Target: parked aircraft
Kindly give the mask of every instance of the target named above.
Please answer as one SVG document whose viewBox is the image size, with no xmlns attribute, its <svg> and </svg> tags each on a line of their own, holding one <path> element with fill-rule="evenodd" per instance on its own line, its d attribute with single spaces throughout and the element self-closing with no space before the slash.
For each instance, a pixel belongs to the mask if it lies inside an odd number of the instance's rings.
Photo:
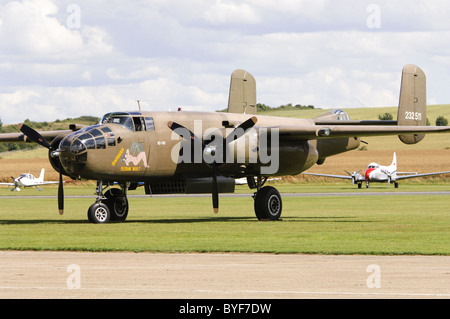
<svg viewBox="0 0 450 319">
<path fill-rule="evenodd" d="M 42 190 L 43 189 L 39 186 L 50 184 L 56 184 L 59 182 L 57 181 L 44 181 L 44 174 L 45 170 L 46 169 L 42 168 L 40 174 L 41 175 L 37 178 L 31 174 L 27 173 L 20 174 L 17 178 L 11 177 L 12 178 L 14 182 L 12 183 L 0 183 L 0 185 L 6 185 L 15 186 L 10 190 L 13 191 L 19 191 L 24 187 L 37 187 L 41 192 Z"/>
<path fill-rule="evenodd" d="M 304 119 L 256 115 L 256 82 L 251 74 L 243 70 L 237 70 L 232 74 L 229 93 L 228 112 L 113 112 L 105 114 L 98 125 L 81 128 L 73 125 L 67 131 L 38 132 L 24 124 L 19 124 L 21 133 L 0 134 L 0 141 L 33 141 L 49 149 L 49 159 L 55 170 L 59 172 L 58 207 L 61 215 L 64 209 L 62 175 L 77 179 L 97 180 L 97 198 L 88 211 L 89 221 L 96 223 L 104 223 L 110 220 L 123 221 L 127 217 L 129 209 L 127 191 L 133 190 L 143 183 L 146 194 L 165 193 L 211 193 L 214 212 L 219 212 L 219 193 L 234 192 L 236 178 L 249 177 L 249 187 L 256 190 L 253 197 L 255 214 L 259 220 L 279 220 L 282 210 L 282 199 L 275 187 L 263 185 L 268 178 L 299 174 L 316 164 L 322 164 L 327 157 L 358 148 L 362 136 L 398 135 L 401 141 L 407 144 L 414 144 L 423 139 L 425 133 L 435 133 L 450 132 L 450 126 L 426 126 L 426 81 L 424 72 L 415 65 L 407 65 L 403 68 L 397 121 L 352 121 L 343 110 L 333 110 L 312 119 Z"/>
<path fill-rule="evenodd" d="M 404 179 L 414 178 L 435 175 L 445 174 L 450 173 L 450 171 L 435 172 L 429 173 L 422 173 L 422 174 L 406 172 L 397 172 L 397 163 L 396 154 L 394 151 L 392 163 L 388 166 L 384 166 L 374 162 L 369 164 L 364 174 L 364 176 L 360 174 L 361 171 L 350 173 L 347 171 L 345 172 L 349 175 L 342 175 L 324 174 L 303 172 L 302 174 L 335 178 L 347 179 L 351 179 L 353 184 L 357 184 L 360 189 L 363 182 L 366 182 L 366 188 L 370 188 L 370 182 L 386 182 L 389 184 L 394 183 L 394 187 L 398 189 L 398 181 Z"/>
</svg>

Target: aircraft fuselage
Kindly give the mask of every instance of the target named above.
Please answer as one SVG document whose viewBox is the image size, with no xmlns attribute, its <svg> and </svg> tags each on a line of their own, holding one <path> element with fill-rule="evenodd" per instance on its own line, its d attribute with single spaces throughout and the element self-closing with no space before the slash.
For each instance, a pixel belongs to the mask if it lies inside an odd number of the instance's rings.
<svg viewBox="0 0 450 319">
<path fill-rule="evenodd" d="M 88 127 L 73 133 L 61 140 L 59 147 L 61 164 L 69 177 L 109 181 L 143 182 L 153 179 L 193 174 L 200 175 L 210 175 L 209 165 L 213 159 L 218 163 L 217 168 L 219 174 L 235 178 L 246 176 L 280 176 L 297 174 L 309 168 L 319 161 L 333 155 L 357 148 L 360 140 L 356 138 L 342 138 L 334 139 L 291 141 L 287 138 L 280 139 L 280 134 L 277 130 L 277 125 L 309 126 L 314 125 L 313 121 L 308 119 L 285 118 L 257 115 L 257 124 L 238 139 L 225 146 L 221 143 L 230 130 L 249 119 L 252 115 L 213 112 L 117 112 L 106 114 L 99 125 Z M 178 122 L 204 140 L 214 140 L 218 147 L 207 153 L 202 146 L 191 142 L 188 135 L 183 138 L 168 127 L 170 121 Z M 258 127 L 271 128 L 262 130 Z"/>
</svg>

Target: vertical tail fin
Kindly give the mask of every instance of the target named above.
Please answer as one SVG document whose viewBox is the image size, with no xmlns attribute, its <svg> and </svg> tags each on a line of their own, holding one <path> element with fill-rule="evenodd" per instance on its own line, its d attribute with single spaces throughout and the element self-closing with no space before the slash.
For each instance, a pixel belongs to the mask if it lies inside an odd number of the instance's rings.
<svg viewBox="0 0 450 319">
<path fill-rule="evenodd" d="M 397 163 L 396 154 L 394 151 L 393 157 L 392 164 L 391 162 L 390 168 L 396 169 L 395 170 L 396 172 L 397 167 Z"/>
<path fill-rule="evenodd" d="M 409 63 L 403 67 L 398 111 L 397 120 L 397 124 L 401 126 L 426 126 L 426 77 L 423 71 L 418 67 Z M 425 135 L 423 134 L 413 134 L 411 135 L 399 135 L 399 139 L 406 144 L 413 144 L 417 143 L 423 139 Z"/>
<path fill-rule="evenodd" d="M 44 180 L 44 174 L 45 170 L 46 169 L 42 168 L 40 174 L 39 179 L 38 177 L 38 182 L 43 182 Z"/>
<path fill-rule="evenodd" d="M 244 70 L 235 70 L 232 74 L 231 78 L 229 95 L 228 108 L 228 113 L 235 113 L 256 114 L 257 109 L 256 106 L 256 83 L 254 78 L 251 74 Z"/>
</svg>

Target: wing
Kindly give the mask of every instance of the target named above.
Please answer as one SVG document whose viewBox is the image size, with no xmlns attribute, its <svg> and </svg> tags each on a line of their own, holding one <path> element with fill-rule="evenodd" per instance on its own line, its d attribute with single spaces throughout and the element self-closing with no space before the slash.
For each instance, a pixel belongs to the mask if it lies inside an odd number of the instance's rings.
<svg viewBox="0 0 450 319">
<path fill-rule="evenodd" d="M 63 137 L 73 132 L 81 129 L 87 125 L 71 124 L 69 126 L 69 130 L 40 131 L 38 133 L 42 136 L 49 142 L 50 142 L 54 139 L 59 136 Z M 18 133 L 6 133 L 0 134 L 0 142 L 31 142 L 31 140 L 24 135 L 24 134 L 20 132 Z"/>
<path fill-rule="evenodd" d="M 338 175 L 326 174 L 310 173 L 306 173 L 304 172 L 300 174 L 316 176 L 327 177 L 335 178 L 346 179 L 352 179 L 352 177 L 348 175 Z"/>
<path fill-rule="evenodd" d="M 44 182 L 36 184 L 36 186 L 39 185 L 55 184 L 57 184 L 60 182 L 56 181 L 46 181 L 48 182 Z"/>
<path fill-rule="evenodd" d="M 443 174 L 447 174 L 450 173 L 450 171 L 445 171 L 441 172 L 437 172 L 427 173 L 419 174 L 407 175 L 397 176 L 396 180 L 406 179 L 411 178 L 427 176 Z"/>
<path fill-rule="evenodd" d="M 0 183 L 0 185 L 6 185 L 13 186 L 16 184 L 12 183 Z"/>
<path fill-rule="evenodd" d="M 418 134 L 437 133 L 450 132 L 450 126 L 403 126 L 381 125 L 360 125 L 356 124 L 342 125 L 317 125 L 313 123 L 310 125 L 304 125 L 300 126 L 292 125 L 283 125 L 268 127 L 269 130 L 278 129 L 280 138 L 288 140 L 324 139 L 329 138 L 352 137 L 383 136 L 392 135 Z M 359 121 L 362 123 L 365 121 Z"/>
<path fill-rule="evenodd" d="M 0 142 L 30 142 L 30 140 L 22 133 L 3 133 L 5 134 L 0 134 Z M 69 134 L 73 132 L 72 130 L 59 130 L 57 131 L 49 131 L 39 132 L 46 140 L 50 142 L 55 138 L 60 135 L 65 135 Z"/>
</svg>

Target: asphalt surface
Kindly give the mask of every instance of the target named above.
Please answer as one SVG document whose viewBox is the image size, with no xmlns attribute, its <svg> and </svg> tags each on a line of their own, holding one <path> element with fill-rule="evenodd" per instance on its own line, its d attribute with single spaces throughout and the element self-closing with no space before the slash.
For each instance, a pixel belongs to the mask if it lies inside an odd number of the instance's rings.
<svg viewBox="0 0 450 319">
<path fill-rule="evenodd" d="M 450 299 L 450 256 L 372 256 L 352 255 L 348 256 L 245 254 L 186 254 L 118 253 L 0 251 L 0 298 L 94 298 L 176 298 L 211 299 L 218 298 L 235 299 L 295 299 L 318 298 L 322 299 L 389 298 Z"/>
</svg>

